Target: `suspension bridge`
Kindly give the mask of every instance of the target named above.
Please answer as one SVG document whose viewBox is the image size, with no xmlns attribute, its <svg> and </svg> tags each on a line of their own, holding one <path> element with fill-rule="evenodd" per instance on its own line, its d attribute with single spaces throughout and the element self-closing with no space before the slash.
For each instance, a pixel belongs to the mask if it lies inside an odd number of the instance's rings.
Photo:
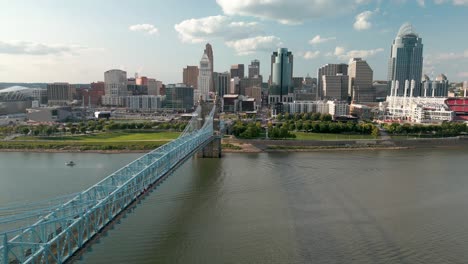
<svg viewBox="0 0 468 264">
<path fill-rule="evenodd" d="M 0 209 L 0 264 L 33 263 L 64 263 L 81 250 L 140 197 L 184 162 L 195 154 L 202 156 L 219 157 L 221 153 L 220 138 L 214 128 L 214 119 L 216 106 L 206 104 L 197 108 L 192 118 L 181 135 L 176 139 L 144 155 L 108 176 L 86 190 L 75 194 L 67 195 L 43 201 L 26 204 L 18 204 Z"/>
</svg>

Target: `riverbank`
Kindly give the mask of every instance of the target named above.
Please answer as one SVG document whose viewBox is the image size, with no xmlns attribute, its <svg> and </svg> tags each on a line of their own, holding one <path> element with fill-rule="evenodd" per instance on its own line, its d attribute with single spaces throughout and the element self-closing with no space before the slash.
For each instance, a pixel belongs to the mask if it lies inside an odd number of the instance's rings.
<svg viewBox="0 0 468 264">
<path fill-rule="evenodd" d="M 334 140 L 336 141 L 326 140 L 322 141 L 318 140 L 245 140 L 233 138 L 227 138 L 222 140 L 222 151 L 225 153 L 254 153 L 277 152 L 305 152 L 336 151 L 389 150 L 445 148 L 460 147 L 468 147 L 468 138 L 462 137 L 456 137 L 452 138 L 409 139 L 387 140 Z M 69 141 L 65 142 L 49 141 L 0 141 L 0 152 L 62 153 L 98 153 L 107 154 L 130 153 L 146 153 L 164 144 L 169 141 L 138 141 L 116 142 L 83 142 Z"/>
</svg>

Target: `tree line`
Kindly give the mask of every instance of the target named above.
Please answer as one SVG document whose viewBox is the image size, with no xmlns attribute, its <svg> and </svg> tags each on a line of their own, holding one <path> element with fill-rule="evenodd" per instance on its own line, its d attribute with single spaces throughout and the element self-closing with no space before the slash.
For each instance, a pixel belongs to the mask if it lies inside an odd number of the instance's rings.
<svg viewBox="0 0 468 264">
<path fill-rule="evenodd" d="M 407 123 L 403 124 L 396 123 L 386 124 L 382 125 L 386 131 L 391 134 L 396 135 L 420 135 L 443 136 L 456 136 L 464 133 L 468 133 L 468 127 L 465 123 L 445 122 L 439 125 L 432 125 L 410 124 Z"/>
<path fill-rule="evenodd" d="M 69 122 L 61 125 L 57 124 L 47 125 L 48 124 L 32 125 L 21 125 L 0 127 L 0 134 L 4 136 L 14 134 L 18 134 L 38 136 L 50 136 L 54 134 L 72 134 L 92 132 L 114 131 L 119 130 L 146 130 L 150 129 L 183 131 L 187 125 L 187 121 L 175 121 L 162 123 L 158 122 L 118 122 L 101 120 L 97 121 L 92 120 L 85 122 L 73 123 Z"/>
</svg>

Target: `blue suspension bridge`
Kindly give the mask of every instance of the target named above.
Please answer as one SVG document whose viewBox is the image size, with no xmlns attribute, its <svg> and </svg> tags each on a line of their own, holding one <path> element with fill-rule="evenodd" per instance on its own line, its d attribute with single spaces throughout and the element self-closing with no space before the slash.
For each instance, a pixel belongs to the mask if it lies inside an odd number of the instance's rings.
<svg viewBox="0 0 468 264">
<path fill-rule="evenodd" d="M 196 153 L 205 155 L 205 148 L 215 152 L 215 156 L 220 154 L 220 137 L 214 131 L 213 123 L 216 106 L 204 105 L 204 107 L 198 106 L 192 118 L 181 135 L 176 139 L 144 155 L 108 176 L 85 191 L 34 203 L 14 205 L 0 209 L 0 264 L 33 263 L 64 263 L 81 250 L 140 197 L 179 166 Z"/>
</svg>

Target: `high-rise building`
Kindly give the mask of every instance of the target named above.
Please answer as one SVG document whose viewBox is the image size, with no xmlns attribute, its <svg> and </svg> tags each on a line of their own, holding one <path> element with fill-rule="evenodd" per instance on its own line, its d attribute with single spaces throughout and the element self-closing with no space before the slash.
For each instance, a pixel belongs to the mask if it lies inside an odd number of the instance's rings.
<svg viewBox="0 0 468 264">
<path fill-rule="evenodd" d="M 269 94 L 269 104 L 279 104 L 283 102 L 293 102 L 293 82 L 292 78 L 293 74 L 293 56 L 291 52 L 286 48 L 279 48 L 277 52 L 273 52 L 272 58 L 271 73 L 271 82 Z M 281 112 L 282 110 L 278 108 L 276 111 Z"/>
<path fill-rule="evenodd" d="M 257 75 L 257 77 L 250 78 L 246 78 L 240 79 L 239 86 L 239 94 L 242 95 L 246 95 L 246 89 L 250 87 L 261 87 L 262 83 L 262 78 Z"/>
<path fill-rule="evenodd" d="M 210 92 L 215 92 L 214 87 L 214 81 L 213 77 L 214 67 L 214 63 L 213 50 L 211 44 L 207 43 L 205 47 L 204 53 L 206 53 L 210 62 L 211 75 L 209 89 Z"/>
<path fill-rule="evenodd" d="M 183 84 L 168 84 L 165 89 L 166 95 L 166 108 L 177 110 L 187 111 L 193 108 L 194 96 L 194 88 Z"/>
<path fill-rule="evenodd" d="M 225 94 L 229 94 L 230 82 L 230 77 L 229 72 L 220 73 L 214 72 L 213 75 L 214 83 L 214 87 L 217 94 L 222 99 Z"/>
<path fill-rule="evenodd" d="M 414 80 L 415 84 L 413 96 L 419 96 L 421 93 L 421 82 L 423 63 L 423 47 L 422 40 L 415 31 L 411 24 L 406 23 L 401 26 L 391 48 L 391 52 L 388 67 L 388 77 L 389 85 L 394 87 L 389 87 L 389 91 L 394 88 L 398 84 L 396 88 L 396 96 L 403 96 L 405 91 L 404 86 L 406 81 L 410 82 Z M 406 88 L 408 97 L 410 91 Z"/>
<path fill-rule="evenodd" d="M 207 54 L 205 53 L 204 52 L 200 62 L 198 81 L 198 93 L 202 98 L 202 99 L 206 101 L 209 97 L 210 89 L 210 83 L 212 78 L 211 67 L 210 61 Z"/>
<path fill-rule="evenodd" d="M 376 95 L 375 90 L 373 86 L 373 71 L 366 61 L 359 58 L 352 58 L 349 63 L 348 71 L 349 79 L 349 83 L 348 94 L 353 102 L 357 103 L 368 102 L 375 102 Z"/>
<path fill-rule="evenodd" d="M 340 74 L 338 74 L 334 76 L 332 75 L 323 75 L 322 77 L 323 89 L 323 97 L 326 99 L 333 100 L 337 100 L 344 101 L 348 99 L 348 88 L 349 76 Z"/>
<path fill-rule="evenodd" d="M 188 66 L 185 68 L 183 68 L 183 83 L 196 89 L 198 88 L 198 80 L 199 70 L 198 66 Z"/>
<path fill-rule="evenodd" d="M 47 92 L 48 104 L 52 106 L 62 106 L 66 105 L 71 101 L 73 100 L 72 86 L 68 83 L 50 83 L 52 84 L 47 84 Z"/>
<path fill-rule="evenodd" d="M 317 94 L 318 92 L 318 98 L 322 98 L 324 96 L 323 77 L 324 75 L 335 76 L 338 74 L 347 75 L 348 75 L 348 65 L 346 64 L 326 64 L 318 69 L 318 74 L 317 83 L 318 89 Z"/>
<path fill-rule="evenodd" d="M 244 64 L 234 64 L 236 65 L 232 65 L 230 71 L 231 78 L 238 77 L 241 79 L 244 78 Z"/>
<path fill-rule="evenodd" d="M 236 76 L 236 77 L 231 78 L 230 83 L 229 94 L 234 94 L 239 95 L 240 93 L 240 78 Z"/>
<path fill-rule="evenodd" d="M 124 71 L 116 69 L 112 69 L 104 73 L 105 90 L 105 94 L 102 98 L 103 105 L 119 106 L 123 106 L 125 102 L 124 101 L 124 97 L 128 96 L 127 83 L 127 73 Z"/>
<path fill-rule="evenodd" d="M 293 88 L 296 89 L 302 89 L 304 84 L 304 78 L 302 77 L 295 77 L 291 78 L 293 79 Z"/>
<path fill-rule="evenodd" d="M 147 83 L 147 94 L 149 95 L 153 95 L 155 96 L 160 95 L 160 91 L 162 87 L 162 82 L 157 80 L 153 78 L 148 78 Z"/>
<path fill-rule="evenodd" d="M 258 60 L 253 60 L 249 66 L 248 67 L 248 76 L 249 78 L 253 78 L 257 76 L 260 76 L 260 61 Z"/>
</svg>

